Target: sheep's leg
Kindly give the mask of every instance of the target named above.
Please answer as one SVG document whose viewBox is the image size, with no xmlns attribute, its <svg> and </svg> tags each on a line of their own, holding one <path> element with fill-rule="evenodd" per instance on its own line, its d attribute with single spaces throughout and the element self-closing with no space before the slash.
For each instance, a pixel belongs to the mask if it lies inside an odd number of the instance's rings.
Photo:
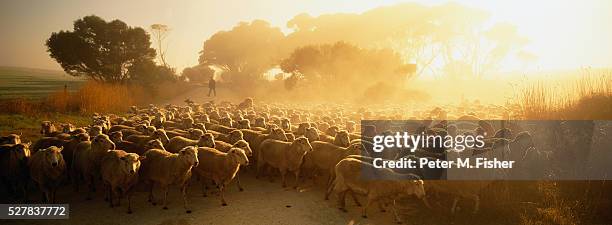
<svg viewBox="0 0 612 225">
<path fill-rule="evenodd" d="M 107 197 L 111 208 L 113 208 L 113 191 L 112 186 L 108 185 L 108 197 Z"/>
<path fill-rule="evenodd" d="M 355 193 L 352 191 L 350 191 L 352 199 L 353 199 L 355 204 L 358 206 L 362 206 L 362 205 L 357 198 Z"/>
<path fill-rule="evenodd" d="M 227 206 L 227 204 L 225 200 L 224 195 L 225 184 L 220 184 L 219 187 L 220 196 L 222 204 L 222 206 Z"/>
<path fill-rule="evenodd" d="M 164 194 L 163 203 L 163 209 L 167 210 L 168 209 L 167 205 L 167 202 L 168 188 L 169 190 L 168 185 L 162 185 L 161 188 Z"/>
<path fill-rule="evenodd" d="M 362 212 L 362 216 L 363 218 L 367 218 L 367 209 L 372 206 L 375 202 L 369 195 L 368 198 L 367 203 L 365 207 L 363 207 Z"/>
<path fill-rule="evenodd" d="M 240 180 L 240 176 L 238 173 L 236 176 L 237 185 L 240 192 L 241 190 L 241 192 L 244 191 L 243 187 L 241 185 Z"/>
<path fill-rule="evenodd" d="M 187 195 L 186 188 L 187 190 L 187 184 L 184 184 L 181 189 L 182 195 L 183 195 L 184 207 L 186 211 L 186 213 L 191 213 L 191 211 L 188 206 Z"/>
<path fill-rule="evenodd" d="M 295 183 L 293 188 L 296 189 L 298 188 L 299 184 L 299 179 L 300 171 L 299 169 L 294 173 L 295 175 Z"/>
<path fill-rule="evenodd" d="M 282 187 L 285 188 L 286 186 L 286 175 L 287 171 L 286 170 L 282 170 L 280 171 L 281 175 L 282 183 Z"/>
<path fill-rule="evenodd" d="M 329 199 L 329 195 L 330 191 L 329 191 L 333 184 L 333 181 L 334 179 L 331 173 L 330 175 L 327 182 L 327 190 L 328 190 L 325 196 L 325 200 L 328 200 Z"/>
<path fill-rule="evenodd" d="M 338 201 L 339 209 L 344 212 L 348 212 L 347 211 L 345 207 L 345 200 L 346 192 L 349 190 L 338 191 Z"/>
<path fill-rule="evenodd" d="M 202 193 L 203 197 L 207 197 L 207 193 L 208 187 L 204 178 L 202 177 L 200 177 L 200 181 L 202 188 Z"/>
<path fill-rule="evenodd" d="M 479 200 L 480 200 L 478 195 L 476 195 L 475 194 L 474 199 L 475 204 L 474 209 L 472 213 L 475 214 L 478 212 L 479 208 Z"/>
<path fill-rule="evenodd" d="M 153 191 L 154 185 L 151 181 L 149 188 L 149 192 L 148 201 L 152 203 L 152 205 L 154 205 L 155 207 L 156 203 L 153 195 Z"/>
<path fill-rule="evenodd" d="M 126 195 L 128 203 L 128 209 L 127 213 L 130 214 L 132 214 L 131 203 L 131 195 L 132 194 L 128 193 Z"/>
<path fill-rule="evenodd" d="M 453 201 L 453 203 L 451 209 L 451 213 L 453 214 L 455 213 L 457 204 L 459 200 L 459 197 L 455 197 Z"/>
<path fill-rule="evenodd" d="M 392 207 L 392 211 L 394 215 L 395 219 L 398 224 L 401 224 L 402 222 L 400 217 L 397 211 L 396 202 L 394 199 Z"/>
</svg>

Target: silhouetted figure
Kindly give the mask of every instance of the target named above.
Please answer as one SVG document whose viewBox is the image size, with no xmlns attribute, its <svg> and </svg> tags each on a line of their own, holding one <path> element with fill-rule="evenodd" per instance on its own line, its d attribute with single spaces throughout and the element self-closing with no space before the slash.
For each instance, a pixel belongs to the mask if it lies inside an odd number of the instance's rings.
<svg viewBox="0 0 612 225">
<path fill-rule="evenodd" d="M 209 89 L 208 97 L 209 96 L 210 98 L 211 92 L 213 92 L 215 97 L 216 97 L 216 83 L 213 77 L 211 75 L 211 77 L 208 83 Z"/>
</svg>

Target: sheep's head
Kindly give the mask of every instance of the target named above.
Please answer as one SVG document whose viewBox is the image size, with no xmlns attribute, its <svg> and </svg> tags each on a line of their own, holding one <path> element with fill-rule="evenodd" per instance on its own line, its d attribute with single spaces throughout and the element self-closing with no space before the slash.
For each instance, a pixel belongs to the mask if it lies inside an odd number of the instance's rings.
<svg viewBox="0 0 612 225">
<path fill-rule="evenodd" d="M 101 134 L 102 134 L 102 127 L 98 125 L 94 125 L 89 128 L 89 134 L 91 137 L 95 137 Z"/>
<path fill-rule="evenodd" d="M 276 128 L 272 130 L 271 137 L 274 139 L 284 141 L 288 141 L 288 140 L 283 129 L 279 128 Z"/>
<path fill-rule="evenodd" d="M 240 129 L 251 129 L 250 122 L 248 119 L 243 119 L 239 121 L 238 124 L 237 128 Z"/>
<path fill-rule="evenodd" d="M 110 139 L 114 142 L 119 142 L 123 141 L 123 135 L 121 131 L 115 131 L 110 134 Z"/>
<path fill-rule="evenodd" d="M 162 143 L 159 139 L 153 139 L 155 140 L 151 140 L 145 145 L 145 149 L 160 149 L 165 150 L 165 149 Z"/>
<path fill-rule="evenodd" d="M 266 121 L 264 117 L 259 117 L 255 119 L 255 122 L 254 127 L 257 127 L 266 128 Z"/>
<path fill-rule="evenodd" d="M 158 129 L 154 131 L 153 136 L 154 137 L 162 140 L 166 140 L 167 141 L 169 139 L 164 129 Z"/>
<path fill-rule="evenodd" d="M 328 135 L 333 136 L 335 136 L 338 131 L 339 133 L 340 129 L 336 126 L 330 126 L 326 131 L 325 133 Z"/>
<path fill-rule="evenodd" d="M 426 195 L 424 184 L 423 180 L 419 179 L 415 179 L 413 180 L 409 180 L 408 188 L 405 189 L 406 193 L 406 194 L 410 195 L 414 194 L 417 198 L 422 199 L 424 199 Z"/>
<path fill-rule="evenodd" d="M 359 143 L 352 143 L 347 149 L 348 156 L 349 155 L 362 155 L 362 153 L 367 155 L 367 151 L 363 151 L 365 150 L 365 146 L 363 144 Z"/>
<path fill-rule="evenodd" d="M 76 128 L 73 124 L 69 123 L 64 124 L 60 125 L 62 126 L 62 132 L 65 133 L 69 133 L 75 130 Z"/>
<path fill-rule="evenodd" d="M 243 132 L 239 130 L 234 130 L 230 132 L 229 135 L 228 140 L 229 138 L 230 143 L 235 143 L 240 140 L 243 140 L 244 138 Z"/>
<path fill-rule="evenodd" d="M 199 129 L 205 133 L 207 132 L 207 130 L 204 123 L 196 123 L 192 126 L 196 129 Z M 209 122 L 208 117 L 209 116 L 206 116 L 207 120 L 206 118 L 207 122 Z"/>
<path fill-rule="evenodd" d="M 247 156 L 252 156 L 252 149 L 250 148 L 250 144 L 244 140 L 240 140 L 236 142 L 232 145 L 232 148 L 239 148 L 243 150 Z"/>
<path fill-rule="evenodd" d="M 144 133 L 147 135 L 154 135 L 156 130 L 157 130 L 156 127 L 152 126 L 147 126 L 147 127 Z"/>
<path fill-rule="evenodd" d="M 147 129 L 148 126 L 145 124 L 139 124 L 135 126 L 136 131 L 139 131 L 141 133 L 146 133 Z"/>
<path fill-rule="evenodd" d="M 233 120 L 229 117 L 224 117 L 220 119 L 220 124 L 224 126 L 231 127 L 233 127 Z"/>
<path fill-rule="evenodd" d="M 313 127 L 308 127 L 310 128 L 307 128 L 304 134 L 305 137 L 308 138 L 309 141 L 316 141 L 320 140 L 320 137 L 317 129 Z"/>
<path fill-rule="evenodd" d="M 336 133 L 334 143 L 342 147 L 347 147 L 350 145 L 350 141 L 349 136 L 347 131 L 343 130 L 341 131 L 339 131 Z"/>
<path fill-rule="evenodd" d="M 138 154 L 134 153 L 127 153 L 127 154 L 121 157 L 121 162 L 122 164 L 121 169 L 122 169 L 124 173 L 133 175 L 137 173 L 140 167 L 141 163 L 140 161 L 144 159 L 146 157 L 144 156 L 139 156 Z"/>
<path fill-rule="evenodd" d="M 346 130 L 350 133 L 351 133 L 355 132 L 356 128 L 356 123 L 353 121 L 347 121 L 346 124 Z"/>
<path fill-rule="evenodd" d="M 237 162 L 241 165 L 245 165 L 245 166 L 249 164 L 249 162 L 248 158 L 243 149 L 239 148 L 232 147 L 228 152 L 227 154 L 231 157 Z"/>
<path fill-rule="evenodd" d="M 13 151 L 16 153 L 18 161 L 19 160 L 23 160 L 29 157 L 30 157 L 31 152 L 30 151 L 31 142 L 27 142 L 29 143 L 23 143 L 15 144 L 13 147 Z"/>
<path fill-rule="evenodd" d="M 178 155 L 185 160 L 188 164 L 194 166 L 192 167 L 197 167 L 199 163 L 198 156 L 198 151 L 197 147 L 193 146 L 189 146 L 185 147 L 179 151 Z"/>
<path fill-rule="evenodd" d="M 205 132 L 203 130 L 199 129 L 191 129 L 190 128 L 189 133 L 192 139 L 197 139 L 203 135 L 204 135 Z"/>
<path fill-rule="evenodd" d="M 215 148 L 215 143 L 214 136 L 210 133 L 205 133 L 205 134 L 201 136 L 198 142 L 198 146 L 203 147 Z"/>
<path fill-rule="evenodd" d="M 75 141 L 80 142 L 89 141 L 90 140 L 90 136 L 86 133 L 80 133 L 72 136 L 73 140 L 77 140 Z"/>
<path fill-rule="evenodd" d="M 116 146 L 115 147 L 115 143 L 110 140 L 109 136 L 108 136 L 104 134 L 100 134 L 96 136 L 95 136 L 92 142 L 92 145 L 94 145 L 98 147 L 98 149 L 110 150 L 114 150 Z"/>
<path fill-rule="evenodd" d="M 307 131 L 307 129 L 311 128 L 311 127 L 310 123 L 300 123 L 298 126 L 297 132 L 295 132 L 299 135 L 305 135 Z"/>
<path fill-rule="evenodd" d="M 46 135 L 56 131 L 56 129 L 52 122 L 50 121 L 43 121 L 41 124 L 41 134 Z"/>
<path fill-rule="evenodd" d="M 46 164 L 51 166 L 52 168 L 56 168 L 59 166 L 63 164 L 63 157 L 61 153 L 64 147 L 60 147 L 52 146 L 40 151 L 36 154 L 44 154 L 44 159 Z"/>
<path fill-rule="evenodd" d="M 284 117 L 281 121 L 281 126 L 280 126 L 283 130 L 287 131 L 291 131 L 291 124 L 289 119 L 285 118 Z"/>
<path fill-rule="evenodd" d="M 447 126 L 447 131 L 449 135 L 454 137 L 455 136 L 456 136 L 458 131 L 458 127 L 456 125 L 452 124 Z"/>
<path fill-rule="evenodd" d="M 8 141 L 4 144 L 20 144 L 21 142 L 21 140 L 20 135 L 16 134 L 9 134 L 7 137 Z"/>
<path fill-rule="evenodd" d="M 312 147 L 308 139 L 304 137 L 298 137 L 300 138 L 296 138 L 294 142 L 293 140 L 292 146 L 298 154 L 303 155 L 307 153 L 308 152 L 312 151 Z"/>
</svg>

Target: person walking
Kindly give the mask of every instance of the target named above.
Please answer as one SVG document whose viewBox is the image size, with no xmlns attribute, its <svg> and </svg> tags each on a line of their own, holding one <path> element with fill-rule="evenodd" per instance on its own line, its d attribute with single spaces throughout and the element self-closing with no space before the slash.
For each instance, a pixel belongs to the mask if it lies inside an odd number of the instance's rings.
<svg viewBox="0 0 612 225">
<path fill-rule="evenodd" d="M 215 97 L 216 97 L 216 81 L 215 81 L 213 76 L 212 75 L 208 83 L 209 89 L 208 97 L 212 96 L 211 95 L 211 92 L 213 92 Z"/>
</svg>

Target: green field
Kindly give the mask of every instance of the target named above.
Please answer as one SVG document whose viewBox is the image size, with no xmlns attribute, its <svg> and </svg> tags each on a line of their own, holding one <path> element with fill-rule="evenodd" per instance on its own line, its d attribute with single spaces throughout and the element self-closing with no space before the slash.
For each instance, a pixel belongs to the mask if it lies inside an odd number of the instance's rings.
<svg viewBox="0 0 612 225">
<path fill-rule="evenodd" d="M 47 70 L 15 67 L 0 67 L 0 99 L 13 98 L 23 98 L 36 99 L 44 97 L 50 93 L 63 90 L 65 85 L 66 85 L 69 91 L 77 90 L 85 81 L 86 79 L 76 78 L 66 74 L 62 71 Z"/>
</svg>

